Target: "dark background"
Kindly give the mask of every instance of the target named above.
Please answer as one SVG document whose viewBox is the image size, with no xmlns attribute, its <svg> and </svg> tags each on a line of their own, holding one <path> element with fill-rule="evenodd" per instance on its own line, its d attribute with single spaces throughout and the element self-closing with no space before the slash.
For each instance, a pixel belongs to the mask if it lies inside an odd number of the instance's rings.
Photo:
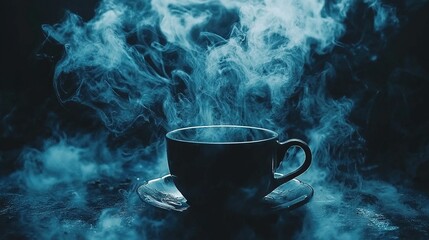
<svg viewBox="0 0 429 240">
<path fill-rule="evenodd" d="M 98 1 L 55 1 L 14 1 L 2 2 L 1 10 L 2 22 L 1 66 L 0 89 L 0 114 L 1 118 L 0 133 L 0 149 L 3 155 L 1 173 L 7 175 L 19 166 L 16 160 L 22 147 L 35 143 L 42 143 L 44 138 L 52 134 L 51 125 L 58 124 L 67 129 L 78 131 L 83 128 L 87 130 L 101 127 L 101 123 L 91 116 L 91 112 L 81 106 L 71 104 L 66 107 L 60 104 L 56 97 L 53 86 L 53 75 L 56 63 L 62 56 L 63 47 L 47 40 L 41 28 L 42 24 L 54 24 L 61 21 L 66 11 L 76 12 L 85 19 L 91 18 Z"/>
<path fill-rule="evenodd" d="M 365 7 L 357 8 L 347 21 L 348 32 L 341 40 L 347 47 L 335 49 L 329 56 L 321 56 L 335 65 L 337 72 L 336 77 L 327 85 L 332 97 L 347 96 L 357 101 L 350 120 L 359 126 L 361 134 L 365 137 L 367 150 L 365 166 L 377 165 L 376 172 L 377 176 L 393 181 L 407 182 L 426 191 L 424 185 L 429 179 L 429 111 L 427 105 L 429 101 L 429 38 L 427 32 L 429 28 L 429 5 L 423 1 L 389 1 L 388 3 L 395 7 L 400 24 L 399 28 L 388 29 L 382 36 L 374 37 L 371 19 L 372 12 Z M 77 104 L 61 105 L 57 99 L 52 85 L 52 81 L 55 65 L 62 55 L 62 47 L 47 39 L 41 29 L 41 24 L 54 24 L 60 22 L 67 10 L 76 13 L 86 20 L 92 17 L 98 1 L 56 1 L 52 0 L 36 1 L 20 1 L 2 2 L 1 40 L 0 113 L 0 146 L 2 166 L 0 172 L 3 176 L 11 173 L 18 166 L 15 160 L 21 148 L 28 144 L 35 144 L 51 133 L 52 121 L 71 131 L 93 131 L 104 128 L 90 110 Z M 378 49 L 378 58 L 374 61 L 365 60 L 365 50 L 358 47 L 357 42 Z M 344 64 L 345 58 L 349 63 Z"/>
<path fill-rule="evenodd" d="M 389 29 L 381 36 L 374 37 L 371 16 L 361 22 L 362 15 L 372 15 L 371 11 L 364 7 L 355 9 L 346 23 L 349 31 L 340 39 L 346 46 L 336 48 L 331 55 L 319 57 L 334 64 L 337 71 L 335 78 L 328 82 L 329 94 L 335 98 L 346 96 L 356 101 L 350 120 L 359 127 L 360 134 L 366 139 L 365 161 L 358 170 L 365 176 L 380 179 L 428 193 L 429 167 L 429 39 L 429 4 L 425 1 L 385 1 L 396 8 L 400 24 L 398 28 Z M 1 40 L 0 105 L 0 177 L 6 177 L 21 167 L 18 157 L 23 147 L 39 145 L 52 134 L 52 125 L 57 125 L 67 132 L 89 132 L 104 131 L 104 126 L 87 107 L 76 104 L 61 105 L 54 92 L 52 81 L 55 65 L 62 55 L 62 46 L 48 40 L 41 30 L 41 24 L 54 24 L 61 21 L 66 10 L 76 13 L 84 19 L 90 19 L 98 2 L 94 0 L 49 0 L 28 0 L 1 2 Z M 365 49 L 358 48 L 357 41 L 378 50 L 378 58 L 370 61 L 366 56 Z M 311 71 L 319 66 L 306 66 Z"/>
</svg>

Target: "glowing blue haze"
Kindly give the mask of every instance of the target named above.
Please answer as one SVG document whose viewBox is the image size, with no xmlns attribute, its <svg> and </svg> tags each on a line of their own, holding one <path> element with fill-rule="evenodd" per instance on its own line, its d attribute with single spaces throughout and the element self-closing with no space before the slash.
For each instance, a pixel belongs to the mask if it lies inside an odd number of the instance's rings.
<svg viewBox="0 0 429 240">
<path fill-rule="evenodd" d="M 130 4 L 120 1 L 104 1 L 98 9 L 94 18 L 86 22 L 70 12 L 63 23 L 52 26 L 46 25 L 42 27 L 49 36 L 65 46 L 65 55 L 56 68 L 54 84 L 61 102 L 75 101 L 93 108 L 111 131 L 120 132 L 132 125 L 134 121 L 148 121 L 163 118 L 155 114 L 162 103 L 165 118 L 161 124 L 167 129 L 192 125 L 228 123 L 261 126 L 283 131 L 287 124 L 280 120 L 287 112 L 289 98 L 296 93 L 298 87 L 307 88 L 309 83 L 302 81 L 304 63 L 311 63 L 311 52 L 325 53 L 335 46 L 335 42 L 345 30 L 342 21 L 346 14 L 330 16 L 324 10 L 324 1 L 256 1 L 252 4 L 238 1 L 234 3 L 213 1 L 155 1 L 151 3 Z M 340 13 L 348 12 L 342 1 L 331 7 Z M 169 59 L 169 53 L 175 53 L 178 59 Z"/>
<path fill-rule="evenodd" d="M 327 63 L 322 72 L 312 76 L 304 74 L 305 64 L 311 65 L 315 60 L 313 55 L 330 53 L 346 30 L 344 20 L 356 3 L 351 0 L 328 1 L 306 0 L 227 1 L 191 0 L 135 1 L 105 0 L 100 2 L 93 18 L 86 22 L 73 13 L 67 13 L 63 22 L 53 25 L 44 25 L 43 29 L 48 37 L 64 45 L 64 55 L 55 70 L 54 87 L 61 102 L 77 102 L 93 109 L 109 130 L 117 134 L 127 131 L 137 121 L 168 130 L 194 125 L 223 124 L 237 124 L 264 127 L 280 133 L 281 139 L 287 138 L 290 131 L 301 127 L 301 122 L 288 121 L 288 115 L 300 113 L 299 120 L 307 124 L 303 131 L 314 153 L 314 164 L 302 178 L 315 186 L 316 194 L 305 223 L 307 231 L 295 237 L 337 239 L 356 238 L 365 232 L 365 223 L 355 222 L 355 229 L 347 229 L 347 216 L 329 213 L 329 206 L 337 206 L 339 212 L 346 211 L 342 204 L 346 196 L 342 192 L 343 186 L 330 181 L 337 176 L 345 176 L 354 183 L 357 189 L 377 190 L 386 195 L 386 199 L 398 199 L 398 205 L 387 205 L 413 215 L 399 199 L 394 187 L 387 184 L 362 180 L 355 170 L 364 158 L 349 155 L 350 150 L 358 150 L 364 145 L 355 126 L 348 121 L 348 115 L 353 107 L 353 101 L 344 97 L 334 99 L 326 94 L 326 78 L 335 75 L 335 69 Z M 60 138 L 46 143 L 42 150 L 28 149 L 21 154 L 25 165 L 21 175 L 25 186 L 31 191 L 47 192 L 59 185 L 75 186 L 78 206 L 84 207 L 86 203 L 84 184 L 100 176 L 118 179 L 125 175 L 122 164 L 128 160 L 135 165 L 134 170 L 146 178 L 157 177 L 166 172 L 165 161 L 161 150 L 154 165 L 141 161 L 143 154 L 162 147 L 163 137 L 149 146 L 143 146 L 127 157 L 118 150 L 111 150 L 103 144 L 104 138 L 78 136 L 70 139 Z M 94 227 L 80 221 L 60 222 L 57 217 L 52 220 L 56 227 L 44 233 L 44 237 L 60 236 L 64 229 L 80 230 L 87 238 L 123 237 L 130 238 L 141 236 L 140 228 L 157 227 L 162 229 L 162 221 L 121 218 L 122 207 L 104 209 Z M 384 27 L 398 25 L 393 9 L 377 0 L 367 0 L 366 4 L 375 11 L 374 28 L 382 34 Z M 135 200 L 132 190 L 124 195 L 125 206 Z M 397 229 L 387 220 L 379 222 L 389 232 Z M 373 211 L 363 209 L 360 213 L 370 217 L 377 214 Z M 326 225 L 333 220 L 341 222 L 336 225 Z M 105 149 L 104 154 L 97 154 L 97 149 Z M 347 170 L 342 172 L 337 169 L 345 165 Z M 383 191 L 376 188 L 381 185 L 387 187 Z"/>
</svg>

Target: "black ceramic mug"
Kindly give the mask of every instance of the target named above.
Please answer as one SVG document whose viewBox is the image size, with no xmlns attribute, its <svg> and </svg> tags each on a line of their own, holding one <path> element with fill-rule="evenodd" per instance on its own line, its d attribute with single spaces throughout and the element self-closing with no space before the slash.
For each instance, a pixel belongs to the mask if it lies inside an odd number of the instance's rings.
<svg viewBox="0 0 429 240">
<path fill-rule="evenodd" d="M 215 125 L 211 126 L 202 126 L 183 128 L 166 133 L 168 166 L 176 186 L 191 206 L 204 206 L 208 205 L 225 208 L 238 209 L 258 201 L 277 187 L 291 180 L 306 171 L 310 165 L 312 158 L 311 151 L 306 143 L 298 139 L 293 139 L 283 142 L 279 142 L 277 133 L 267 129 L 245 126 L 223 125 Z M 300 147 L 305 152 L 305 159 L 301 166 L 294 171 L 277 178 L 273 175 L 287 151 L 292 146 Z"/>
</svg>

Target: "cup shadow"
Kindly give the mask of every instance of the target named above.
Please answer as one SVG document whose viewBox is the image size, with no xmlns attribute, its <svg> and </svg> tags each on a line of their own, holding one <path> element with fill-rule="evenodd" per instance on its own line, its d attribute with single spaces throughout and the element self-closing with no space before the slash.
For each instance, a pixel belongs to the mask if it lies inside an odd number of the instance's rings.
<svg viewBox="0 0 429 240">
<path fill-rule="evenodd" d="M 291 211 L 286 211 L 279 213 L 273 213 L 265 215 L 247 215 L 234 213 L 218 209 L 210 208 L 192 208 L 187 211 L 178 213 L 178 212 L 164 210 L 149 206 L 158 219 L 162 219 L 162 227 L 153 232 L 154 236 L 148 236 L 165 239 L 169 238 L 192 239 L 289 239 L 302 231 L 306 208 L 302 207 Z"/>
</svg>

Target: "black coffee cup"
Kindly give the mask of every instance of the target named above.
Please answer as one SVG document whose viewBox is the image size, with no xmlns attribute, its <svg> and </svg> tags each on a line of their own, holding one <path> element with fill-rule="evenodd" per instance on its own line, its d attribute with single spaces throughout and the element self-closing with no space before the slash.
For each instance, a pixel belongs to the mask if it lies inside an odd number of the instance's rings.
<svg viewBox="0 0 429 240">
<path fill-rule="evenodd" d="M 176 186 L 191 206 L 204 206 L 234 209 L 242 209 L 260 200 L 266 195 L 282 184 L 291 180 L 306 171 L 310 165 L 312 158 L 311 151 L 306 143 L 298 139 L 293 139 L 283 142 L 279 142 L 277 133 L 267 129 L 245 126 L 223 125 L 215 125 L 211 126 L 202 126 L 183 128 L 166 133 L 168 166 Z M 287 151 L 292 146 L 300 147 L 305 152 L 305 159 L 301 166 L 294 171 L 277 178 L 274 174 Z"/>
</svg>

